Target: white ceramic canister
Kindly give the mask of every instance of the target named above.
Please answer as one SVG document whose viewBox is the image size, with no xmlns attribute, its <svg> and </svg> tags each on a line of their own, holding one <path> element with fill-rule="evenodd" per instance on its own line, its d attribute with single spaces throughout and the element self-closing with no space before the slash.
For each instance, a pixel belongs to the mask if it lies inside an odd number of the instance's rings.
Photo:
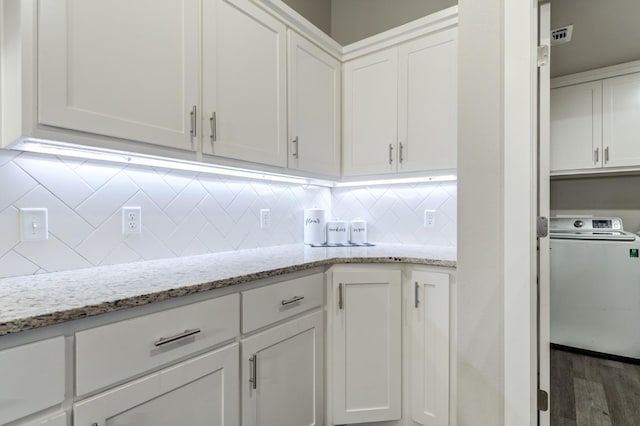
<svg viewBox="0 0 640 426">
<path fill-rule="evenodd" d="M 314 208 L 304 210 L 304 244 L 323 244 L 326 240 L 326 227 L 325 210 Z"/>
<path fill-rule="evenodd" d="M 327 221 L 327 244 L 347 244 L 349 238 L 348 235 L 348 225 L 346 221 L 339 220 Z"/>
<path fill-rule="evenodd" d="M 351 243 L 358 244 L 362 244 L 367 243 L 367 222 L 362 219 L 355 219 L 351 221 L 350 228 L 350 239 Z"/>
</svg>

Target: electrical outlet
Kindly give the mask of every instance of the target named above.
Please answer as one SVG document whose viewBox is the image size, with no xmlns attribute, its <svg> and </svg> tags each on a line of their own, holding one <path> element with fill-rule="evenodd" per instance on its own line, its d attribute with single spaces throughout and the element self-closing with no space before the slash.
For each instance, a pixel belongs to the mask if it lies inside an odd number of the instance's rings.
<svg viewBox="0 0 640 426">
<path fill-rule="evenodd" d="M 433 228 L 435 227 L 436 215 L 436 210 L 430 210 L 426 209 L 428 210 L 424 210 L 424 227 L 427 228 Z"/>
<path fill-rule="evenodd" d="M 261 229 L 265 229 L 270 228 L 271 224 L 270 209 L 261 209 L 260 212 L 260 227 Z"/>
<path fill-rule="evenodd" d="M 21 241 L 43 241 L 48 240 L 48 212 L 47 208 L 20 208 L 20 219 Z"/>
<path fill-rule="evenodd" d="M 141 207 L 122 207 L 122 231 L 123 235 L 141 233 Z"/>
</svg>

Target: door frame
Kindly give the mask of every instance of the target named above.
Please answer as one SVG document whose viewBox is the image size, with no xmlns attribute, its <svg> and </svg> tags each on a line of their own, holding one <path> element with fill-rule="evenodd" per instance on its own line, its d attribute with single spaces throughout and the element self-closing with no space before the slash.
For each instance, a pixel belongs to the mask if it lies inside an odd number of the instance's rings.
<svg viewBox="0 0 640 426">
<path fill-rule="evenodd" d="M 537 379 L 538 389 L 545 391 L 548 395 L 546 411 L 538 411 L 538 426 L 550 426 L 550 404 L 552 396 L 550 390 L 550 240 L 548 236 L 538 239 L 538 258 L 537 325 Z M 538 98 L 537 121 L 538 159 L 537 163 L 538 183 L 537 194 L 538 216 L 545 217 L 550 217 L 550 65 L 550 53 L 546 65 L 538 67 Z M 540 46 L 551 46 L 550 34 L 551 30 L 550 21 L 551 6 L 549 2 L 539 5 L 538 20 L 538 38 Z"/>
</svg>

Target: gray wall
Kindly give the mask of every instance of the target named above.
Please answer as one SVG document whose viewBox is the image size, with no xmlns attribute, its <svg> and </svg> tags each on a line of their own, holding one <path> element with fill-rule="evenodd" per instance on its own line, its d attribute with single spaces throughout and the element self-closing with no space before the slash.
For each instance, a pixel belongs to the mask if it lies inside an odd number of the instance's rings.
<svg viewBox="0 0 640 426">
<path fill-rule="evenodd" d="M 551 182 L 551 215 L 564 214 L 578 214 L 582 215 L 589 214 L 600 216 L 613 216 L 622 218 L 625 230 L 635 232 L 640 231 L 640 176 L 619 176 L 615 177 L 608 177 L 586 178 L 566 180 L 555 180 Z"/>
<path fill-rule="evenodd" d="M 320 29 L 327 34 L 330 34 L 331 30 L 331 18 L 332 0 L 284 0 L 282 1 L 295 10 Z"/>
<path fill-rule="evenodd" d="M 640 0 L 551 0 L 551 25 L 552 29 L 571 24 L 574 25 L 572 41 L 564 44 L 554 45 L 551 50 L 551 71 L 552 77 L 565 75 L 640 59 L 640 26 L 637 21 L 640 16 Z"/>
<path fill-rule="evenodd" d="M 331 36 L 342 45 L 346 45 L 419 18 L 458 4 L 457 0 L 331 0 Z"/>
</svg>

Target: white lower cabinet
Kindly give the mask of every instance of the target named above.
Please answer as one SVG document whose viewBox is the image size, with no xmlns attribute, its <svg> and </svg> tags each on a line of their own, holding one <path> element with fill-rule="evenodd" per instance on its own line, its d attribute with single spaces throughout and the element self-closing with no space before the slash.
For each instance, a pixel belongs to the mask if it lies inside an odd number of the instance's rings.
<svg viewBox="0 0 640 426">
<path fill-rule="evenodd" d="M 66 373 L 65 360 L 66 354 L 64 337 L 60 336 L 53 338 L 0 351 L 0 426 L 5 424 L 55 406 L 63 402 L 65 398 L 65 377 Z"/>
<path fill-rule="evenodd" d="M 402 416 L 402 395 L 401 296 L 401 271 L 397 269 L 383 269 L 363 266 L 361 269 L 334 269 L 333 274 L 331 304 L 332 339 L 331 382 L 333 424 L 343 424 L 397 420 Z"/>
<path fill-rule="evenodd" d="M 239 426 L 238 353 L 238 344 L 236 343 L 218 350 L 199 356 L 105 392 L 74 405 L 74 426 L 124 426 L 128 425 L 145 426 L 173 426 L 178 425 L 201 426 Z"/>
<path fill-rule="evenodd" d="M 319 311 L 288 322 L 242 340 L 242 368 L 242 426 L 324 426 L 323 394 L 324 390 L 323 383 L 324 366 L 323 357 L 324 346 L 323 313 Z"/>
<path fill-rule="evenodd" d="M 408 305 L 407 319 L 410 332 L 410 359 L 409 364 L 411 419 L 418 424 L 425 426 L 445 426 L 449 424 L 449 347 L 450 343 L 449 322 L 450 296 L 449 274 L 437 272 L 414 270 L 412 274 L 412 280 L 406 288 L 412 296 Z"/>
<path fill-rule="evenodd" d="M 33 420 L 28 422 L 20 425 L 21 426 L 67 426 L 68 418 L 66 413 L 60 413 L 35 420 Z"/>
</svg>

